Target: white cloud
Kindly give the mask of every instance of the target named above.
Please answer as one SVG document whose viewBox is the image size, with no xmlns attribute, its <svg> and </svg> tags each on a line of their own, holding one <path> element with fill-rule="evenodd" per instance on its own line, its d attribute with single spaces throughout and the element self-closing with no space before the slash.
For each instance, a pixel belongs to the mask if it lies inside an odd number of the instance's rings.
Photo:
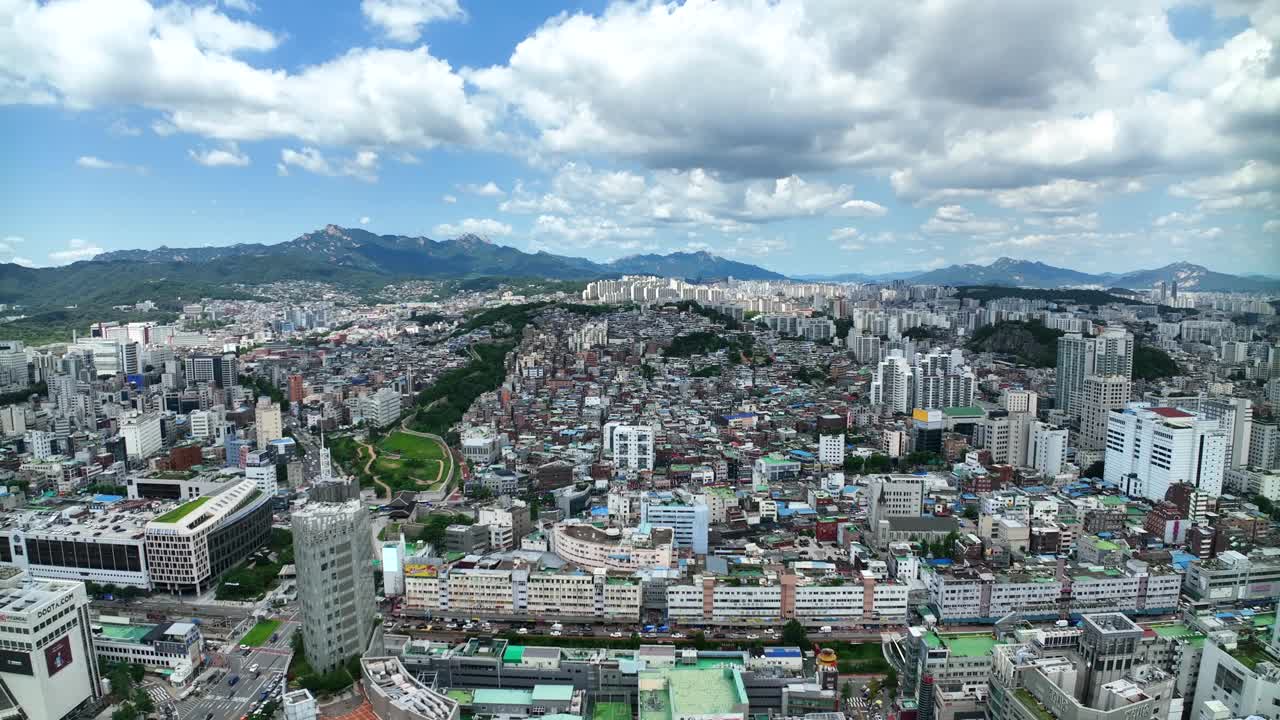
<svg viewBox="0 0 1280 720">
<path fill-rule="evenodd" d="M 332 164 L 318 149 L 311 147 L 305 147 L 298 150 L 286 148 L 281 151 L 281 161 L 276 165 L 280 175 L 289 175 L 289 167 L 296 167 L 315 174 L 330 176 L 350 176 L 366 182 L 377 182 L 378 154 L 370 150 L 359 150 L 352 156 Z"/>
<path fill-rule="evenodd" d="M 256 13 L 258 9 L 256 4 L 250 0 L 221 0 L 221 4 L 228 9 L 237 11 L 248 14 Z"/>
<path fill-rule="evenodd" d="M 189 156 L 197 163 L 208 167 L 243 167 L 250 164 L 250 159 L 248 155 L 240 150 L 236 142 L 227 142 L 220 148 L 196 150 L 192 149 L 188 151 Z"/>
<path fill-rule="evenodd" d="M 630 245 L 630 241 L 652 237 L 654 233 L 653 228 L 640 228 L 623 226 L 611 219 L 584 215 L 566 217 L 551 215 L 541 215 L 534 221 L 533 232 L 536 240 L 533 249 L 555 249 L 563 251 L 600 245 L 626 249 L 624 245 Z"/>
<path fill-rule="evenodd" d="M 464 192 L 484 197 L 500 197 L 506 194 L 494 181 L 490 181 L 483 184 L 467 184 L 461 185 L 457 188 Z"/>
<path fill-rule="evenodd" d="M 1158 217 L 1154 220 L 1153 225 L 1156 227 L 1160 227 L 1197 224 L 1203 221 L 1205 216 L 1201 213 L 1185 213 L 1174 211 Z"/>
<path fill-rule="evenodd" d="M 451 194 L 446 194 L 442 196 L 442 201 L 447 204 L 455 204 L 457 201 L 457 197 Z"/>
<path fill-rule="evenodd" d="M 833 230 L 830 234 L 828 239 L 833 241 L 840 240 L 846 240 L 854 237 L 859 234 L 859 229 L 852 227 L 841 227 Z"/>
<path fill-rule="evenodd" d="M 922 231 L 931 234 L 945 233 L 950 234 L 985 235 L 1005 232 L 1009 227 L 1007 223 L 1001 220 L 990 218 L 982 218 L 975 215 L 965 207 L 958 205 L 945 205 L 936 209 L 934 215 L 921 227 Z"/>
<path fill-rule="evenodd" d="M 1262 228 L 1263 232 L 1270 233 L 1280 233 L 1280 220 L 1272 219 L 1273 220 L 1268 220 L 1263 223 Z"/>
<path fill-rule="evenodd" d="M 161 113 L 155 129 L 191 133 L 218 140 L 294 139 L 309 145 L 419 149 L 446 143 L 470 145 L 482 142 L 492 120 L 492 111 L 469 98 L 462 79 L 447 62 L 433 57 L 427 49 L 353 48 L 336 57 L 291 70 L 272 66 L 259 54 L 277 48 L 284 38 L 247 20 L 230 18 L 211 5 L 192 6 L 179 2 L 154 7 L 144 0 L 65 0 L 40 4 L 34 0 L 12 0 L 0 14 L 0 102 L 54 102 L 69 108 L 138 107 Z"/>
<path fill-rule="evenodd" d="M 370 223 L 371 219 L 369 216 L 361 216 L 358 222 L 362 225 L 367 225 Z"/>
<path fill-rule="evenodd" d="M 69 241 L 67 249 L 48 253 L 49 260 L 56 264 L 65 264 L 89 259 L 105 251 L 101 248 L 81 239 L 76 238 Z"/>
<path fill-rule="evenodd" d="M 1169 189 L 1170 194 L 1179 197 L 1198 200 L 1197 209 L 1206 212 L 1212 212 L 1244 209 L 1275 208 L 1277 204 L 1277 194 L 1280 190 L 1280 165 L 1260 160 L 1250 160 L 1234 171 L 1214 176 L 1210 176 L 1172 185 Z"/>
<path fill-rule="evenodd" d="M 1058 179 L 1051 182 L 1039 185 L 1001 190 L 992 193 L 992 203 L 999 207 L 1029 212 L 1045 213 L 1074 212 L 1083 207 L 1092 205 L 1098 202 L 1102 196 L 1100 183 L 1066 179 Z"/>
<path fill-rule="evenodd" d="M 437 225 L 433 231 L 435 235 L 444 238 L 452 238 L 468 234 L 476 235 L 481 237 L 506 236 L 512 234 L 512 226 L 493 219 L 485 219 L 467 218 L 455 223 L 446 223 Z"/>
<path fill-rule="evenodd" d="M 841 205 L 840 214 L 865 217 L 878 217 L 886 215 L 888 211 L 885 207 L 874 202 L 863 200 L 848 200 Z"/>
<path fill-rule="evenodd" d="M 417 42 L 420 38 L 422 27 L 433 21 L 461 19 L 465 14 L 456 0 L 361 0 L 361 10 L 367 21 L 377 28 L 391 40 L 407 43 Z"/>
<path fill-rule="evenodd" d="M 721 250 L 724 255 L 733 256 L 763 257 L 788 250 L 791 246 L 784 238 L 737 237 L 734 242 Z"/>
<path fill-rule="evenodd" d="M 121 119 L 116 119 L 108 128 L 108 132 L 113 135 L 124 137 L 134 137 L 142 135 L 142 130 Z"/>
<path fill-rule="evenodd" d="M 101 159 L 95 156 L 80 156 L 76 162 L 78 166 L 91 169 L 118 169 L 125 168 L 128 166 Z"/>
</svg>

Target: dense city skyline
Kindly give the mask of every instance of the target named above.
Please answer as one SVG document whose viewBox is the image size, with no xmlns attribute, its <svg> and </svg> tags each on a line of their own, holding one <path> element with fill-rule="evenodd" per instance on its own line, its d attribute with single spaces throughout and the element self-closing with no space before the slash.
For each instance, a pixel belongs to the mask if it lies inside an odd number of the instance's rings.
<svg viewBox="0 0 1280 720">
<path fill-rule="evenodd" d="M 470 231 L 511 246 L 606 260 L 640 252 L 702 250 L 787 273 L 908 271 L 1012 256 L 1093 272 L 1155 267 L 1180 258 L 1226 273 L 1280 273 L 1274 142 L 1277 9 L 1271 4 L 1067 3 L 1020 8 L 988 3 L 906 7 L 811 3 L 568 4 L 561 14 L 538 5 L 377 0 L 302 8 L 283 3 L 198 5 L 66 0 L 12 3 L 0 12 L 2 128 L 25 141 L 10 148 L 9 171 L 22 179 L 1 202 L 0 260 L 44 267 L 121 249 L 280 241 L 328 223 L 442 239 Z M 979 54 L 947 42 L 981 27 Z"/>
</svg>

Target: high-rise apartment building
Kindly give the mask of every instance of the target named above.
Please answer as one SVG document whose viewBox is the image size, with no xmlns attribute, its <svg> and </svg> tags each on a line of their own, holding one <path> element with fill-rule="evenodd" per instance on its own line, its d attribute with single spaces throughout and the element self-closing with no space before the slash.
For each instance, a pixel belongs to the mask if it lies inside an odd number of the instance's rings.
<svg viewBox="0 0 1280 720">
<path fill-rule="evenodd" d="M 1077 333 L 1070 333 L 1058 339 L 1056 382 L 1057 406 L 1070 415 L 1076 415 L 1077 393 L 1082 390 L 1085 378 L 1090 375 L 1120 375 L 1126 378 L 1132 377 L 1134 339 L 1132 334 L 1122 329 L 1108 329 L 1096 337 L 1087 337 Z"/>
<path fill-rule="evenodd" d="M 30 579 L 22 569 L 0 566 L 0 678 L 0 715 L 25 718 L 29 720 L 62 720 L 91 699 L 103 696 L 97 657 L 94 649 L 88 596 L 83 583 L 71 580 Z"/>
<path fill-rule="evenodd" d="M 304 379 L 301 374 L 291 374 L 288 379 L 288 398 L 291 404 L 301 404 L 305 396 L 305 390 Z"/>
<path fill-rule="evenodd" d="M 1110 411 L 1105 460 L 1105 480 L 1116 483 L 1129 494 L 1163 501 L 1170 484 L 1185 482 L 1210 495 L 1220 495 L 1222 487 L 1227 440 L 1218 423 L 1175 408 L 1151 406 L 1145 403 L 1130 403 L 1126 408 Z"/>
<path fill-rule="evenodd" d="M 379 428 L 386 428 L 396 423 L 399 419 L 401 411 L 401 396 L 394 388 L 385 387 L 363 397 L 360 404 L 361 414 L 367 425 Z"/>
<path fill-rule="evenodd" d="M 190 384 L 199 383 L 208 383 L 223 387 L 227 387 L 235 384 L 237 371 L 235 355 L 230 354 L 218 355 L 198 354 L 187 358 L 184 363 L 184 373 L 186 381 Z"/>
<path fill-rule="evenodd" d="M 824 464 L 831 465 L 842 465 L 845 457 L 845 438 L 843 434 L 821 434 L 819 437 L 819 461 Z"/>
<path fill-rule="evenodd" d="M 1080 427 L 1078 447 L 1091 450 L 1101 450 L 1105 447 L 1109 412 L 1114 409 L 1124 407 L 1132 398 L 1132 382 L 1128 377 L 1121 375 L 1102 375 L 1092 374 L 1085 377 L 1080 391 L 1077 396 L 1079 403 L 1076 409 Z"/>
<path fill-rule="evenodd" d="M 340 503 L 312 503 L 292 514 L 292 523 L 299 598 L 302 610 L 305 655 L 310 666 L 321 673 L 334 669 L 350 658 L 363 653 L 372 634 L 377 612 L 374 595 L 374 550 L 368 513 L 358 499 Z"/>
<path fill-rule="evenodd" d="M 53 434 L 49 432 L 36 430 L 31 430 L 26 433 L 26 440 L 28 452 L 32 454 L 32 459 L 38 462 L 47 460 L 54 455 L 52 446 Z"/>
<path fill-rule="evenodd" d="M 654 435 L 653 427 L 647 425 L 624 425 L 605 424 L 605 450 L 611 453 L 617 469 L 639 471 L 653 469 L 655 456 Z"/>
<path fill-rule="evenodd" d="M 1033 391 L 1017 388 L 1009 388 L 1002 391 L 1000 397 L 1000 407 L 1011 413 L 1027 413 L 1034 416 L 1038 410 L 1038 395 Z"/>
<path fill-rule="evenodd" d="M 1041 474 L 1052 477 L 1061 472 L 1066 460 L 1066 453 L 1068 442 L 1068 431 L 1064 428 L 1058 428 L 1042 422 L 1035 422 L 1032 427 L 1025 464 L 1036 469 Z"/>
<path fill-rule="evenodd" d="M 1248 465 L 1253 468 L 1264 470 L 1280 469 L 1280 427 L 1275 420 L 1264 421 L 1259 420 L 1252 423 L 1248 459 Z"/>
<path fill-rule="evenodd" d="M 283 437 L 281 413 L 280 406 L 273 402 L 269 397 L 264 396 L 259 398 L 255 410 L 255 428 L 257 447 L 262 450 L 273 440 Z"/>
<path fill-rule="evenodd" d="M 889 355 L 879 363 L 870 387 L 871 403 L 887 405 L 896 413 L 905 414 L 911 410 L 913 393 L 912 370 L 901 350 L 889 350 Z"/>
<path fill-rule="evenodd" d="M 708 548 L 708 535 L 710 516 L 710 511 L 707 505 L 694 502 L 686 502 L 667 493 L 648 493 L 641 498 L 641 522 L 656 528 L 672 528 L 675 546 L 691 548 L 695 554 L 706 555 Z"/>
<path fill-rule="evenodd" d="M 1228 446 L 1225 463 L 1228 468 L 1244 467 L 1248 461 L 1252 433 L 1253 415 L 1252 401 L 1246 398 L 1226 397 L 1224 398 L 1209 398 L 1201 402 L 1199 414 L 1209 420 L 1217 420 L 1228 439 Z"/>
</svg>

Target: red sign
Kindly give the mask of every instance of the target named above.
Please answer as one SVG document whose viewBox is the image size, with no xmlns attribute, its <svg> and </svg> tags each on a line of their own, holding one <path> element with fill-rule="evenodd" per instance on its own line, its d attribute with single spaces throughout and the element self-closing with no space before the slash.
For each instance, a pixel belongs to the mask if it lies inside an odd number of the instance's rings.
<svg viewBox="0 0 1280 720">
<path fill-rule="evenodd" d="M 69 636 L 65 636 L 44 649 L 48 674 L 50 678 L 72 663 L 72 656 L 71 645 Z"/>
</svg>

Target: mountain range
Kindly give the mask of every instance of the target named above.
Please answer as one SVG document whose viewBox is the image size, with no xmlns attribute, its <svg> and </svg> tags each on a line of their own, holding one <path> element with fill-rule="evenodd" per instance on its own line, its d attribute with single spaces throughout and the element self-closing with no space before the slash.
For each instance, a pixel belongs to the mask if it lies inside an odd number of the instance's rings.
<svg viewBox="0 0 1280 720">
<path fill-rule="evenodd" d="M 250 285 L 283 280 L 307 280 L 376 286 L 407 278 L 447 279 L 498 277 L 582 280 L 642 273 L 700 281 L 731 277 L 748 280 L 781 280 L 786 276 L 752 264 L 734 261 L 705 252 L 636 255 L 604 263 L 544 252 L 529 253 L 468 234 L 445 241 L 398 235 L 378 235 L 362 229 L 330 225 L 283 243 L 111 251 L 64 267 L 31 268 L 8 263 L 0 264 L 0 302 L 37 305 L 120 303 L 162 293 L 187 297 L 235 283 Z M 1180 289 L 1210 291 L 1280 291 L 1280 279 L 1256 275 L 1232 276 L 1188 263 L 1174 263 L 1160 268 L 1123 273 L 1092 274 L 1030 261 L 1001 258 L 989 265 L 961 264 L 920 273 L 805 275 L 795 279 L 835 282 L 882 282 L 901 279 L 917 283 L 953 285 L 992 285 L 1034 288 L 1081 287 L 1146 289 L 1177 281 Z"/>
</svg>

